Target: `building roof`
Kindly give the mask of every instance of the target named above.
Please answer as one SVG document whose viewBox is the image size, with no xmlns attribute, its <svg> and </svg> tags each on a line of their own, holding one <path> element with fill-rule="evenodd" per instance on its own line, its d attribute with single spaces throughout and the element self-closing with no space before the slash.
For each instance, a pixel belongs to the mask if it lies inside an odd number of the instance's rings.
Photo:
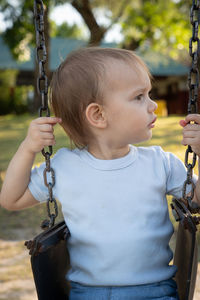
<svg viewBox="0 0 200 300">
<path fill-rule="evenodd" d="M 145 61 L 149 68 L 151 72 L 154 76 L 158 76 L 187 75 L 189 68 L 186 66 L 170 58 L 159 53 L 148 50 L 144 53 L 139 52 L 141 51 L 136 51 L 139 56 Z M 86 46 L 87 44 L 85 41 L 81 40 L 65 38 L 52 38 L 50 42 L 50 47 L 51 51 L 50 58 L 50 68 L 53 72 L 70 52 L 76 49 Z M 0 35 L 0 69 L 14 69 L 30 71 L 34 69 L 35 54 L 35 50 L 32 48 L 30 48 L 30 60 L 25 62 L 18 62 L 14 60 L 8 47 L 4 42 Z M 117 44 L 113 43 L 102 43 L 101 46 L 104 47 L 117 47 Z"/>
<path fill-rule="evenodd" d="M 136 52 L 145 62 L 148 66 L 151 72 L 154 76 L 170 76 L 175 75 L 173 76 L 187 75 L 189 71 L 189 67 L 186 66 L 175 60 L 160 53 L 150 50 L 148 50 L 148 51 L 140 53 L 140 51 L 136 51 Z"/>
</svg>

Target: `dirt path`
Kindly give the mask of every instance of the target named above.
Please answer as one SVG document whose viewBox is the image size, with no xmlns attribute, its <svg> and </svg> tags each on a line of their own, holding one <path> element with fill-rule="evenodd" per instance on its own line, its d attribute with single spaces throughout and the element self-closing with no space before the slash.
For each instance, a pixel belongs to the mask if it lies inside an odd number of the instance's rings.
<svg viewBox="0 0 200 300">
<path fill-rule="evenodd" d="M 196 288 L 195 293 L 194 300 L 200 300 L 200 262 L 198 266 L 198 271 L 196 284 Z"/>
<path fill-rule="evenodd" d="M 0 240 L 0 300 L 37 300 L 34 284 L 31 271 L 28 252 L 21 241 L 13 242 L 15 241 L 8 241 Z M 193 300 L 200 300 L 200 262 L 199 264 L 195 295 Z"/>
<path fill-rule="evenodd" d="M 28 251 L 24 248 L 23 242 L 17 242 L 0 240 L 0 300 L 37 300 L 36 292 L 35 291 L 33 279 L 30 266 L 29 259 Z"/>
</svg>

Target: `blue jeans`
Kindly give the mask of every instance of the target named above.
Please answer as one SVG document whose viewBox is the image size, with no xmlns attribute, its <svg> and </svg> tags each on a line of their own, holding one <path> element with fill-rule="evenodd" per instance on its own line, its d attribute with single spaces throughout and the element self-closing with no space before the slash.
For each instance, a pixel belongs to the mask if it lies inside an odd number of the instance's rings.
<svg viewBox="0 0 200 300">
<path fill-rule="evenodd" d="M 179 299 L 177 291 L 177 286 L 174 280 L 171 279 L 160 282 L 151 284 L 131 286 L 88 286 L 80 284 L 75 282 L 71 282 L 71 289 L 69 297 L 69 300 L 159 300 L 177 300 Z"/>
</svg>

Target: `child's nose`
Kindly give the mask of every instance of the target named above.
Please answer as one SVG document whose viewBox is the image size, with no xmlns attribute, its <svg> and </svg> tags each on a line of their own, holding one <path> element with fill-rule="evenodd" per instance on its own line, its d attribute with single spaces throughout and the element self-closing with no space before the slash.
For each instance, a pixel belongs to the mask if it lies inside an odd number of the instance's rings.
<svg viewBox="0 0 200 300">
<path fill-rule="evenodd" d="M 158 106 L 156 102 L 150 99 L 149 98 L 150 103 L 149 101 L 149 110 L 150 112 L 154 112 L 157 108 Z"/>
</svg>

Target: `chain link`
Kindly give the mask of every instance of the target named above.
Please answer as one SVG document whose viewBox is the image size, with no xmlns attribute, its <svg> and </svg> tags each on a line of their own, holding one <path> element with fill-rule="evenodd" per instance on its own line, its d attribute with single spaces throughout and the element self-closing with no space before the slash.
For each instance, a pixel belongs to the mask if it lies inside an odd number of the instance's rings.
<svg viewBox="0 0 200 300">
<path fill-rule="evenodd" d="M 199 75 L 198 64 L 200 48 L 200 41 L 198 37 L 200 18 L 200 0 L 193 0 L 192 5 L 190 12 L 190 22 L 192 26 L 192 36 L 189 41 L 189 53 L 192 59 L 192 61 L 188 77 L 189 94 L 188 109 L 188 114 L 198 113 L 198 106 L 197 101 L 198 103 L 199 81 Z M 183 186 L 183 198 L 194 213 L 198 208 L 196 203 L 192 202 L 194 194 L 195 185 L 192 178 L 193 174 L 193 169 L 196 163 L 196 155 L 193 151 L 190 144 L 186 150 L 185 157 L 185 165 L 187 169 L 187 178 Z M 187 195 L 187 186 L 191 186 L 191 191 L 190 195 Z M 188 160 L 191 159 L 191 162 Z M 191 156 L 191 158 L 188 157 Z"/>
<path fill-rule="evenodd" d="M 48 105 L 48 79 L 46 75 L 45 69 L 45 65 L 47 57 L 47 53 L 45 44 L 44 25 L 44 6 L 42 0 L 34 0 L 34 18 L 35 22 L 36 42 L 36 57 L 38 65 L 39 72 L 37 80 L 37 90 L 40 95 L 41 99 L 41 106 L 39 109 L 39 117 L 43 117 L 44 112 L 48 118 L 50 115 L 50 111 Z M 49 146 L 49 151 L 45 151 L 45 149 L 42 149 L 42 153 L 45 158 L 45 162 L 46 166 L 43 173 L 44 183 L 47 187 L 49 196 L 47 200 L 47 211 L 49 219 L 44 221 L 42 227 L 44 228 L 53 226 L 56 218 L 58 214 L 58 210 L 57 203 L 53 195 L 53 188 L 55 184 L 55 172 L 51 167 L 50 158 L 53 152 L 52 146 Z M 52 178 L 49 182 L 47 177 Z"/>
</svg>

